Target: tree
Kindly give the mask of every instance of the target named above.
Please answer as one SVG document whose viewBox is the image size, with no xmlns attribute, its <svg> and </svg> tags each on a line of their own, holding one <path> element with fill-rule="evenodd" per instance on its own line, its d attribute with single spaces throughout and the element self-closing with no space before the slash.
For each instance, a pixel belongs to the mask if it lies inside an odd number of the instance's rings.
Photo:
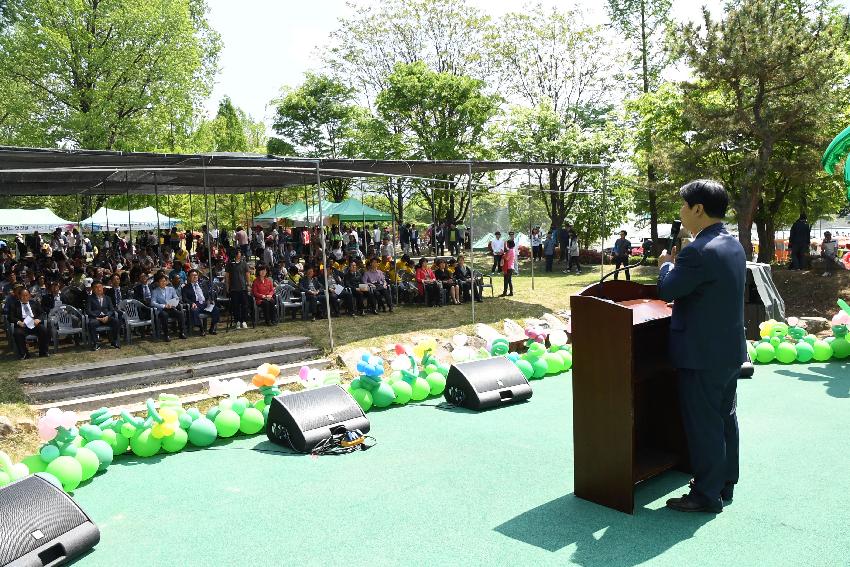
<svg viewBox="0 0 850 567">
<path fill-rule="evenodd" d="M 481 142 L 487 122 L 497 113 L 499 100 L 495 96 L 483 94 L 483 81 L 430 69 L 422 61 L 411 64 L 398 64 L 387 80 L 388 86 L 377 97 L 378 114 L 387 122 L 402 125 L 401 143 L 406 147 L 410 158 L 433 160 L 465 160 L 483 156 L 487 153 Z M 421 187 L 420 192 L 431 208 L 434 218 L 456 224 L 466 216 L 470 197 L 466 191 L 457 192 L 450 189 L 452 178 L 447 176 L 446 188 L 431 184 Z"/>
<path fill-rule="evenodd" d="M 482 65 L 481 54 L 484 50 L 484 34 L 489 18 L 463 0 L 386 0 L 381 2 L 348 2 L 354 17 L 340 20 L 340 28 L 331 33 L 331 43 L 324 53 L 324 59 L 337 76 L 357 89 L 370 105 L 374 104 L 378 94 L 389 86 L 389 79 L 398 63 L 411 64 L 420 61 L 437 72 L 468 76 L 483 79 L 488 75 Z"/>
<path fill-rule="evenodd" d="M 693 125 L 696 160 L 705 164 L 725 180 L 737 218 L 739 237 L 749 257 L 752 249 L 751 227 L 758 216 L 764 223 L 765 237 L 760 238 L 759 261 L 770 261 L 773 257 L 773 234 L 767 217 L 781 209 L 781 200 L 806 186 L 805 182 L 819 169 L 818 151 L 825 148 L 834 129 L 824 124 L 850 106 L 845 82 L 847 75 L 848 21 L 829 0 L 745 0 L 728 8 L 724 20 L 716 21 L 705 11 L 703 28 L 690 24 L 683 28 L 683 51 L 694 72 L 695 79 L 684 84 L 686 117 Z M 784 178 L 777 187 L 777 176 Z"/>
<path fill-rule="evenodd" d="M 665 48 L 663 40 L 671 26 L 670 12 L 671 0 L 608 0 L 608 10 L 613 26 L 618 29 L 631 44 L 633 56 L 631 57 L 632 69 L 639 80 L 637 90 L 643 95 L 648 95 L 656 89 L 662 72 L 669 60 L 669 51 Z M 643 120 L 636 145 L 638 165 L 645 179 L 646 208 L 649 214 L 651 238 L 660 247 L 657 228 L 659 219 L 658 200 L 659 189 L 654 154 L 654 126 L 652 120 Z"/>
<path fill-rule="evenodd" d="M 273 128 L 279 137 L 269 140 L 269 153 L 281 153 L 281 150 L 304 157 L 339 158 L 354 157 L 356 152 L 352 141 L 354 124 L 359 115 L 359 109 L 353 102 L 354 91 L 337 80 L 328 76 L 307 73 L 304 83 L 296 89 L 285 89 L 282 97 L 274 102 L 277 108 Z M 331 179 L 324 183 L 328 190 L 329 198 L 337 202 L 344 200 L 352 181 L 344 179 Z"/>
<path fill-rule="evenodd" d="M 538 4 L 529 11 L 507 14 L 489 32 L 487 58 L 506 93 L 525 104 L 511 108 L 511 113 L 495 126 L 493 134 L 501 155 L 518 160 L 546 161 L 557 163 L 596 163 L 613 157 L 621 137 L 610 124 L 617 59 L 608 41 L 599 28 L 585 25 L 579 12 L 544 8 Z M 554 167 L 535 175 L 539 188 L 538 196 L 545 205 L 553 226 L 561 226 L 578 198 L 587 170 L 559 167 Z"/>
<path fill-rule="evenodd" d="M 71 2 L 57 2 L 53 0 L 8 0 L 15 18 L 7 31 L 0 35 L 0 84 L 14 83 L 21 86 L 40 114 L 44 141 L 52 145 L 61 140 L 71 140 L 85 149 L 131 149 L 165 146 L 172 129 L 168 126 L 188 127 L 201 102 L 209 93 L 220 47 L 218 35 L 207 25 L 205 0 L 82 0 Z M 33 117 L 29 108 L 12 106 L 0 111 L 12 114 L 5 121 L 14 129 L 26 128 Z"/>
</svg>

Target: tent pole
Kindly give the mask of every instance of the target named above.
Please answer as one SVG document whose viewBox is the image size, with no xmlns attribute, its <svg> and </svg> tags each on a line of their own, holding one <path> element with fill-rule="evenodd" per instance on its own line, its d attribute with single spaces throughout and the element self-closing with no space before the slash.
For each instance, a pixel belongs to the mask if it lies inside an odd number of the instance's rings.
<svg viewBox="0 0 850 567">
<path fill-rule="evenodd" d="M 207 199 L 207 187 L 206 180 L 205 161 L 202 157 L 203 188 L 205 212 L 205 220 L 207 228 L 205 238 L 208 257 L 208 269 L 209 285 L 212 286 L 213 280 L 213 271 L 211 251 L 211 245 L 209 236 L 210 232 L 209 221 L 209 211 Z"/>
<path fill-rule="evenodd" d="M 157 216 L 157 224 L 156 243 L 157 255 L 159 259 L 161 256 L 161 249 L 160 240 L 161 236 L 160 215 L 159 200 L 158 185 L 158 181 L 157 174 L 158 173 L 154 172 L 154 178 L 155 200 Z"/>
<path fill-rule="evenodd" d="M 602 170 L 602 202 L 601 213 L 602 229 L 601 233 L 600 278 L 604 276 L 605 272 L 604 265 L 604 245 L 606 233 L 605 211 L 607 204 L 607 168 Z"/>
<path fill-rule="evenodd" d="M 326 249 L 326 242 L 325 233 L 323 229 L 323 223 L 324 219 L 322 203 L 323 199 L 321 183 L 320 168 L 319 161 L 316 159 L 316 181 L 318 193 L 319 217 L 320 234 L 322 254 L 322 265 L 324 277 L 326 312 L 328 327 L 330 346 L 330 350 L 334 351 L 334 343 L 332 322 L 328 284 L 328 271 Z"/>
<path fill-rule="evenodd" d="M 307 187 L 305 184 L 304 188 L 305 206 L 306 223 L 308 227 L 310 223 L 309 206 Z"/>
<path fill-rule="evenodd" d="M 529 167 L 527 170 L 528 174 L 529 198 L 529 235 L 532 259 L 531 266 L 531 288 L 533 292 L 535 288 L 535 279 L 534 268 L 535 264 L 534 257 L 534 248 L 532 240 L 532 234 L 533 230 L 532 221 L 532 201 L 533 195 L 531 189 L 531 171 Z M 537 238 L 541 238 L 539 234 Z"/>
<path fill-rule="evenodd" d="M 472 167 L 472 163 L 470 159 L 467 170 L 468 176 L 469 210 L 469 220 L 470 242 L 470 270 L 472 274 L 471 287 L 471 306 L 472 324 L 475 325 L 475 307 L 476 299 L 475 294 L 477 290 L 477 282 L 474 273 L 474 251 L 473 220 Z"/>
<path fill-rule="evenodd" d="M 125 170 L 125 181 L 127 201 L 128 223 L 128 250 L 131 250 L 133 240 L 132 231 L 131 209 L 130 202 L 130 195 L 129 186 L 127 183 L 127 173 Z"/>
<path fill-rule="evenodd" d="M 396 220 L 394 206 L 391 193 L 392 187 L 392 183 L 389 179 L 387 182 L 387 193 L 392 215 L 391 234 L 391 241 L 393 248 L 393 255 L 391 259 L 392 264 L 395 276 L 394 279 L 396 296 L 395 303 L 398 306 L 400 294 L 399 286 L 398 267 L 396 261 Z"/>
<path fill-rule="evenodd" d="M 363 190 L 363 179 L 361 176 L 360 181 L 361 205 L 362 218 L 363 234 L 363 248 L 364 258 L 366 257 L 368 250 L 366 242 L 366 233 L 365 208 L 364 210 L 365 202 L 365 196 Z"/>
</svg>

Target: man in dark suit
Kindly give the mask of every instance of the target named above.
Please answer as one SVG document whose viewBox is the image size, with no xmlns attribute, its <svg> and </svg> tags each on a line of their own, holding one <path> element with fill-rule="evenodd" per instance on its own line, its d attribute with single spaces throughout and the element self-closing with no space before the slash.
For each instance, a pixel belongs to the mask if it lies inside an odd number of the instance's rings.
<svg viewBox="0 0 850 567">
<path fill-rule="evenodd" d="M 18 348 L 19 356 L 21 360 L 29 358 L 26 343 L 26 335 L 36 335 L 38 339 L 40 357 L 48 357 L 49 339 L 49 334 L 41 306 L 35 301 L 30 301 L 31 297 L 30 291 L 24 288 L 20 291 L 19 299 L 11 305 L 10 314 L 10 320 L 14 327 L 13 336 Z"/>
<path fill-rule="evenodd" d="M 88 323 L 90 335 L 93 340 L 92 350 L 99 350 L 99 338 L 97 332 L 98 326 L 109 326 L 111 346 L 116 349 L 120 348 L 118 341 L 119 323 L 115 307 L 111 299 L 104 294 L 104 285 L 99 281 L 93 284 L 93 294 L 88 298 L 86 312 L 89 318 Z"/>
<path fill-rule="evenodd" d="M 186 284 L 182 289 L 182 298 L 183 302 L 190 306 L 190 312 L 193 326 L 194 324 L 199 328 L 201 336 L 205 336 L 207 334 L 204 323 L 200 317 L 201 312 L 205 312 L 210 315 L 211 323 L 209 331 L 211 335 L 217 335 L 217 327 L 220 317 L 219 309 L 215 304 L 215 298 L 208 285 L 199 282 L 199 273 L 197 269 L 193 269 L 188 272 L 188 280 Z M 207 311 L 208 307 L 212 306 L 211 310 Z"/>
<path fill-rule="evenodd" d="M 658 297 L 673 303 L 670 331 L 670 357 L 678 372 L 678 388 L 682 416 L 694 477 L 690 484 L 690 493 L 667 501 L 667 506 L 678 511 L 716 513 L 722 511 L 723 502 L 732 500 L 734 486 L 738 479 L 738 426 L 736 412 L 736 388 L 740 367 L 746 356 L 743 310 L 743 300 L 746 271 L 745 254 L 742 245 L 723 228 L 723 221 L 728 205 L 728 195 L 720 183 L 708 180 L 696 180 L 679 189 L 684 202 L 680 211 L 682 223 L 695 239 L 678 254 L 662 256 L 658 284 Z"/>
<path fill-rule="evenodd" d="M 62 297 L 62 286 L 60 281 L 53 280 L 48 287 L 48 293 L 44 294 L 41 299 L 41 305 L 44 312 L 45 313 L 49 314 L 51 310 L 64 304 Z"/>
</svg>

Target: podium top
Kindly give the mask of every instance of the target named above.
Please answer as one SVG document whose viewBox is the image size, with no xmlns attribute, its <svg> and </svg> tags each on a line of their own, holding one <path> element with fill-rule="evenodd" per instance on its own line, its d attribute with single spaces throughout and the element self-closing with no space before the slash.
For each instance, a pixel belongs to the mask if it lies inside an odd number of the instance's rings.
<svg viewBox="0 0 850 567">
<path fill-rule="evenodd" d="M 671 316 L 672 312 L 672 308 L 667 303 L 662 300 L 654 299 L 638 299 L 619 302 L 619 304 L 632 310 L 633 314 L 633 324 L 637 325 L 648 321 L 666 318 Z"/>
<path fill-rule="evenodd" d="M 636 299 L 658 299 L 656 284 L 648 285 L 630 281 L 620 280 L 608 280 L 602 283 L 591 284 L 576 294 L 585 297 L 596 297 L 610 300 L 616 302 L 621 302 Z"/>
</svg>

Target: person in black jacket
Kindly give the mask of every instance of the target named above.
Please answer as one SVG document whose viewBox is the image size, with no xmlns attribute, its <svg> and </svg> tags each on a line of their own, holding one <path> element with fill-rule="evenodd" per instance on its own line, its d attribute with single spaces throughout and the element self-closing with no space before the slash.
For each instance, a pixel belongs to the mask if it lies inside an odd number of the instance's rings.
<svg viewBox="0 0 850 567">
<path fill-rule="evenodd" d="M 461 254 L 457 259 L 457 263 L 454 272 L 454 278 L 460 287 L 463 302 L 470 300 L 470 294 L 473 284 L 475 285 L 475 299 L 479 302 L 483 302 L 483 284 L 479 278 L 473 279 L 473 272 L 465 263 L 465 257 Z"/>
<path fill-rule="evenodd" d="M 789 236 L 789 245 L 791 256 L 791 265 L 789 269 L 793 270 L 798 269 L 802 269 L 806 267 L 806 255 L 809 253 L 811 244 L 811 232 L 809 224 L 807 222 L 807 217 L 805 213 L 801 213 L 798 219 L 794 223 L 791 228 Z"/>
<path fill-rule="evenodd" d="M 36 301 L 30 301 L 31 297 L 29 290 L 22 288 L 17 299 L 11 306 L 10 313 L 10 321 L 14 327 L 13 336 L 18 348 L 19 356 L 21 360 L 29 358 L 26 343 L 26 335 L 34 335 L 38 336 L 39 352 L 40 357 L 48 357 L 49 335 L 41 306 Z"/>
<path fill-rule="evenodd" d="M 321 317 L 325 309 L 323 299 L 324 290 L 321 283 L 318 278 L 314 277 L 314 271 L 312 266 L 308 266 L 305 271 L 305 275 L 300 280 L 299 285 L 300 291 L 305 293 L 305 298 L 307 313 L 311 316 L 311 320 L 315 322 L 317 311 Z"/>
<path fill-rule="evenodd" d="M 121 282 L 121 278 L 119 274 L 115 273 L 111 277 L 109 281 L 111 287 L 105 289 L 106 295 L 112 300 L 113 304 L 116 308 L 119 306 L 121 301 L 130 297 L 130 295 L 127 289 L 122 287 Z"/>
<path fill-rule="evenodd" d="M 41 304 L 43 312 L 49 315 L 50 311 L 56 307 L 63 305 L 61 285 L 60 281 L 52 281 L 48 287 L 48 292 L 43 295 L 41 299 Z"/>
<path fill-rule="evenodd" d="M 148 284 L 148 274 L 142 270 L 136 277 L 136 284 L 133 289 L 133 295 L 136 300 L 150 308 L 151 290 Z"/>
<path fill-rule="evenodd" d="M 346 286 L 346 281 L 345 274 L 338 269 L 332 268 L 329 274 L 328 282 L 329 286 L 328 292 L 333 316 L 340 316 L 338 302 L 344 304 L 350 317 L 355 317 L 354 296 L 352 290 Z M 337 294 L 337 286 L 341 286 L 341 290 Z"/>
<path fill-rule="evenodd" d="M 209 286 L 205 283 L 199 283 L 199 270 L 193 269 L 188 272 L 188 280 L 186 284 L 182 289 L 182 298 L 183 302 L 189 305 L 192 323 L 199 328 L 201 336 L 205 336 L 207 334 L 203 320 L 200 318 L 200 314 L 205 311 L 210 315 L 211 322 L 210 327 L 209 334 L 213 335 L 217 335 L 217 327 L 220 317 L 219 309 L 215 304 L 215 298 Z M 212 310 L 206 311 L 211 304 Z"/>
<path fill-rule="evenodd" d="M 116 349 L 121 348 L 118 342 L 119 322 L 116 310 L 111 298 L 105 295 L 102 282 L 96 282 L 93 286 L 93 294 L 88 298 L 86 312 L 89 318 L 88 324 L 90 335 L 93 340 L 92 350 L 99 350 L 99 337 L 96 329 L 101 326 L 110 326 L 110 334 L 111 346 Z"/>
</svg>

